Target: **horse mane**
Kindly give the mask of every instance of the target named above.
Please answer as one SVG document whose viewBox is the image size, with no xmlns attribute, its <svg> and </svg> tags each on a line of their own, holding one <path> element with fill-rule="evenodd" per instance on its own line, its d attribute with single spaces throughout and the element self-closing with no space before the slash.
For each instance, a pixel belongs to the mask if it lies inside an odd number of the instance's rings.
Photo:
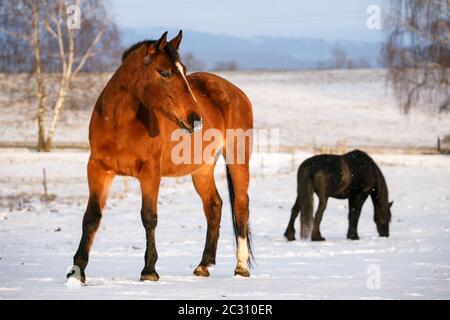
<svg viewBox="0 0 450 320">
<path fill-rule="evenodd" d="M 373 162 L 376 179 L 377 187 L 377 196 L 379 199 L 379 201 L 382 201 L 387 203 L 389 201 L 387 184 L 383 174 L 381 170 L 376 163 L 372 160 Z"/>
<path fill-rule="evenodd" d="M 381 170 L 374 160 L 365 152 L 357 149 L 354 150 L 344 155 L 346 156 L 350 156 L 354 158 L 358 158 L 362 161 L 368 162 L 372 165 L 375 176 L 376 182 L 376 186 L 374 192 L 372 192 L 372 197 L 375 202 L 380 205 L 389 202 L 387 184 L 383 174 Z"/>
<path fill-rule="evenodd" d="M 154 44 L 158 41 L 154 40 L 146 40 L 140 41 L 132 45 L 122 53 L 122 62 L 132 53 L 138 49 L 142 46 L 146 46 L 148 47 L 153 44 Z M 174 63 L 180 60 L 180 57 L 178 51 L 172 46 L 170 42 L 168 42 L 164 49 L 167 54 L 168 54 L 170 58 Z"/>
<path fill-rule="evenodd" d="M 373 164 L 375 169 L 375 175 L 377 178 L 377 185 L 378 191 L 381 196 L 386 197 L 386 201 L 388 201 L 388 191 L 386 181 L 383 174 L 380 169 L 374 160 Z"/>
<path fill-rule="evenodd" d="M 383 197 L 383 198 L 379 200 L 384 200 L 388 201 L 388 190 L 386 181 L 383 174 L 381 170 L 374 160 L 365 152 L 357 149 L 354 150 L 345 154 L 348 156 L 357 157 L 364 160 L 369 162 L 372 164 L 376 179 L 377 197 Z"/>
</svg>

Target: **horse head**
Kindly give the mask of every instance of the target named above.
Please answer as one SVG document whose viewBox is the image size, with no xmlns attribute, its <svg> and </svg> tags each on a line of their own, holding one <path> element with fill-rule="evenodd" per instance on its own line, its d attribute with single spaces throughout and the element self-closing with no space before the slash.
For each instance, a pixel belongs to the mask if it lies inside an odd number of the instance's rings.
<svg viewBox="0 0 450 320">
<path fill-rule="evenodd" d="M 375 209 L 375 214 L 374 218 L 377 228 L 380 237 L 389 237 L 389 224 L 391 220 L 391 208 L 393 204 L 393 201 L 389 202 L 386 201 L 386 204 L 381 206 L 380 207 Z"/>
<path fill-rule="evenodd" d="M 201 117 L 194 112 L 197 104 L 197 100 L 190 86 L 186 76 L 186 68 L 181 61 L 178 51 L 182 38 L 182 31 L 180 30 L 179 34 L 170 41 L 167 40 L 167 31 L 157 41 L 149 40 L 141 42 L 133 46 L 124 53 L 123 61 L 129 72 L 133 74 L 133 77 L 137 77 L 134 82 L 136 85 L 136 95 L 142 104 L 162 113 L 166 117 L 170 120 L 175 122 L 182 128 L 191 133 L 198 130 L 201 125 Z"/>
</svg>

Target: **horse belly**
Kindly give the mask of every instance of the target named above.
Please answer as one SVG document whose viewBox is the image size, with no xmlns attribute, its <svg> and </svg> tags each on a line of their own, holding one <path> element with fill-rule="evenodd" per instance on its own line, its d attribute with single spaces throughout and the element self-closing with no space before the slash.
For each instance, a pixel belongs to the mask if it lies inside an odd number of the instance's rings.
<svg viewBox="0 0 450 320">
<path fill-rule="evenodd" d="M 222 137 L 218 135 L 216 139 L 205 139 L 204 131 L 199 132 L 181 137 L 179 141 L 170 141 L 164 149 L 162 153 L 161 170 L 161 176 L 180 176 L 189 175 L 206 165 L 214 165 L 219 153 L 221 152 L 224 143 Z"/>
<path fill-rule="evenodd" d="M 137 177 L 146 162 L 157 158 L 158 150 L 162 145 L 155 139 L 150 139 L 145 129 L 136 122 L 129 126 L 134 129 L 132 131 L 127 128 L 120 128 L 108 135 L 99 133 L 95 130 L 95 134 L 91 135 L 91 157 L 101 162 L 105 169 L 113 171 L 116 175 L 130 176 Z"/>
<path fill-rule="evenodd" d="M 166 177 L 179 177 L 193 174 L 194 172 L 198 170 L 203 166 L 202 164 L 194 165 L 176 165 L 168 163 L 166 163 L 161 165 L 161 176 Z"/>
</svg>

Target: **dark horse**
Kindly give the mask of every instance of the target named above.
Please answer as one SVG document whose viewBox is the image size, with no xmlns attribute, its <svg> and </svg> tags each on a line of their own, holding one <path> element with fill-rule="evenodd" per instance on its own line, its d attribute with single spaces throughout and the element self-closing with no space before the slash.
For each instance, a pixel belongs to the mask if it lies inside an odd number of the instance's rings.
<svg viewBox="0 0 450 320">
<path fill-rule="evenodd" d="M 312 228 L 311 241 L 324 241 L 320 231 L 320 223 L 329 197 L 341 199 L 349 199 L 349 225 L 347 239 L 358 240 L 357 226 L 362 206 L 370 194 L 374 207 L 374 219 L 380 237 L 389 237 L 389 224 L 391 217 L 390 208 L 392 204 L 388 202 L 388 189 L 382 173 L 371 157 L 358 149 L 341 156 L 337 155 L 319 155 L 306 159 L 299 167 L 297 179 L 298 184 L 296 201 L 292 209 L 290 220 L 284 235 L 290 241 L 295 240 L 294 221 L 301 210 L 301 230 L 300 235 L 302 239 L 308 238 Z M 319 205 L 313 220 L 313 193 L 316 193 L 319 199 Z"/>
<path fill-rule="evenodd" d="M 182 31 L 169 42 L 165 32 L 158 41 L 148 40 L 137 43 L 124 52 L 122 62 L 98 98 L 92 114 L 89 131 L 91 152 L 87 168 L 89 191 L 89 199 L 83 220 L 81 241 L 73 260 L 74 266 L 67 276 L 85 281 L 85 269 L 88 263 L 90 249 L 101 219 L 110 186 L 116 175 L 132 176 L 139 180 L 142 194 L 141 216 L 146 236 L 145 265 L 141 273 L 141 280 L 159 280 L 155 265 L 158 256 L 155 244 L 155 229 L 157 225 L 157 200 L 161 177 L 171 177 L 191 175 L 194 186 L 202 201 L 207 223 L 206 241 L 201 261 L 193 273 L 198 276 L 209 276 L 208 267 L 215 262 L 221 216 L 222 201 L 216 188 L 214 177 L 215 160 L 221 151 L 225 157 L 232 210 L 233 225 L 237 244 L 236 252 L 237 262 L 235 274 L 249 277 L 249 261 L 251 255 L 249 233 L 249 201 L 248 194 L 251 141 L 241 149 L 226 137 L 225 131 L 232 130 L 251 131 L 253 124 L 252 106 L 245 94 L 231 83 L 215 75 L 201 72 L 187 75 L 185 67 L 180 60 L 178 50 L 182 37 Z M 210 149 L 211 157 L 207 159 L 201 157 L 199 161 L 174 161 L 174 151 L 181 139 L 190 139 L 211 129 L 223 134 L 215 140 L 216 148 Z M 227 161 L 230 156 L 241 156 L 242 162 Z M 201 147 L 210 146 L 209 141 L 201 139 Z M 172 134 L 182 131 L 174 141 Z M 193 150 L 188 152 L 188 158 L 194 154 Z"/>
</svg>

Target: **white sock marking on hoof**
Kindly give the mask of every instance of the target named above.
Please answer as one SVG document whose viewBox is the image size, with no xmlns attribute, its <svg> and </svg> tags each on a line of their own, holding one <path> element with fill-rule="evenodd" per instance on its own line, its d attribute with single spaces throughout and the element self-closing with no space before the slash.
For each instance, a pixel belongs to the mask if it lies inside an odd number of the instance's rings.
<svg viewBox="0 0 450 320">
<path fill-rule="evenodd" d="M 72 288 L 79 288 L 84 285 L 83 284 L 81 281 L 81 271 L 79 267 L 80 266 L 74 265 L 72 267 L 68 269 L 67 274 L 70 275 L 67 279 L 66 284 L 67 287 Z"/>
<path fill-rule="evenodd" d="M 249 254 L 248 249 L 247 238 L 238 237 L 237 254 L 237 268 L 242 268 L 248 270 L 248 262 Z"/>
</svg>

